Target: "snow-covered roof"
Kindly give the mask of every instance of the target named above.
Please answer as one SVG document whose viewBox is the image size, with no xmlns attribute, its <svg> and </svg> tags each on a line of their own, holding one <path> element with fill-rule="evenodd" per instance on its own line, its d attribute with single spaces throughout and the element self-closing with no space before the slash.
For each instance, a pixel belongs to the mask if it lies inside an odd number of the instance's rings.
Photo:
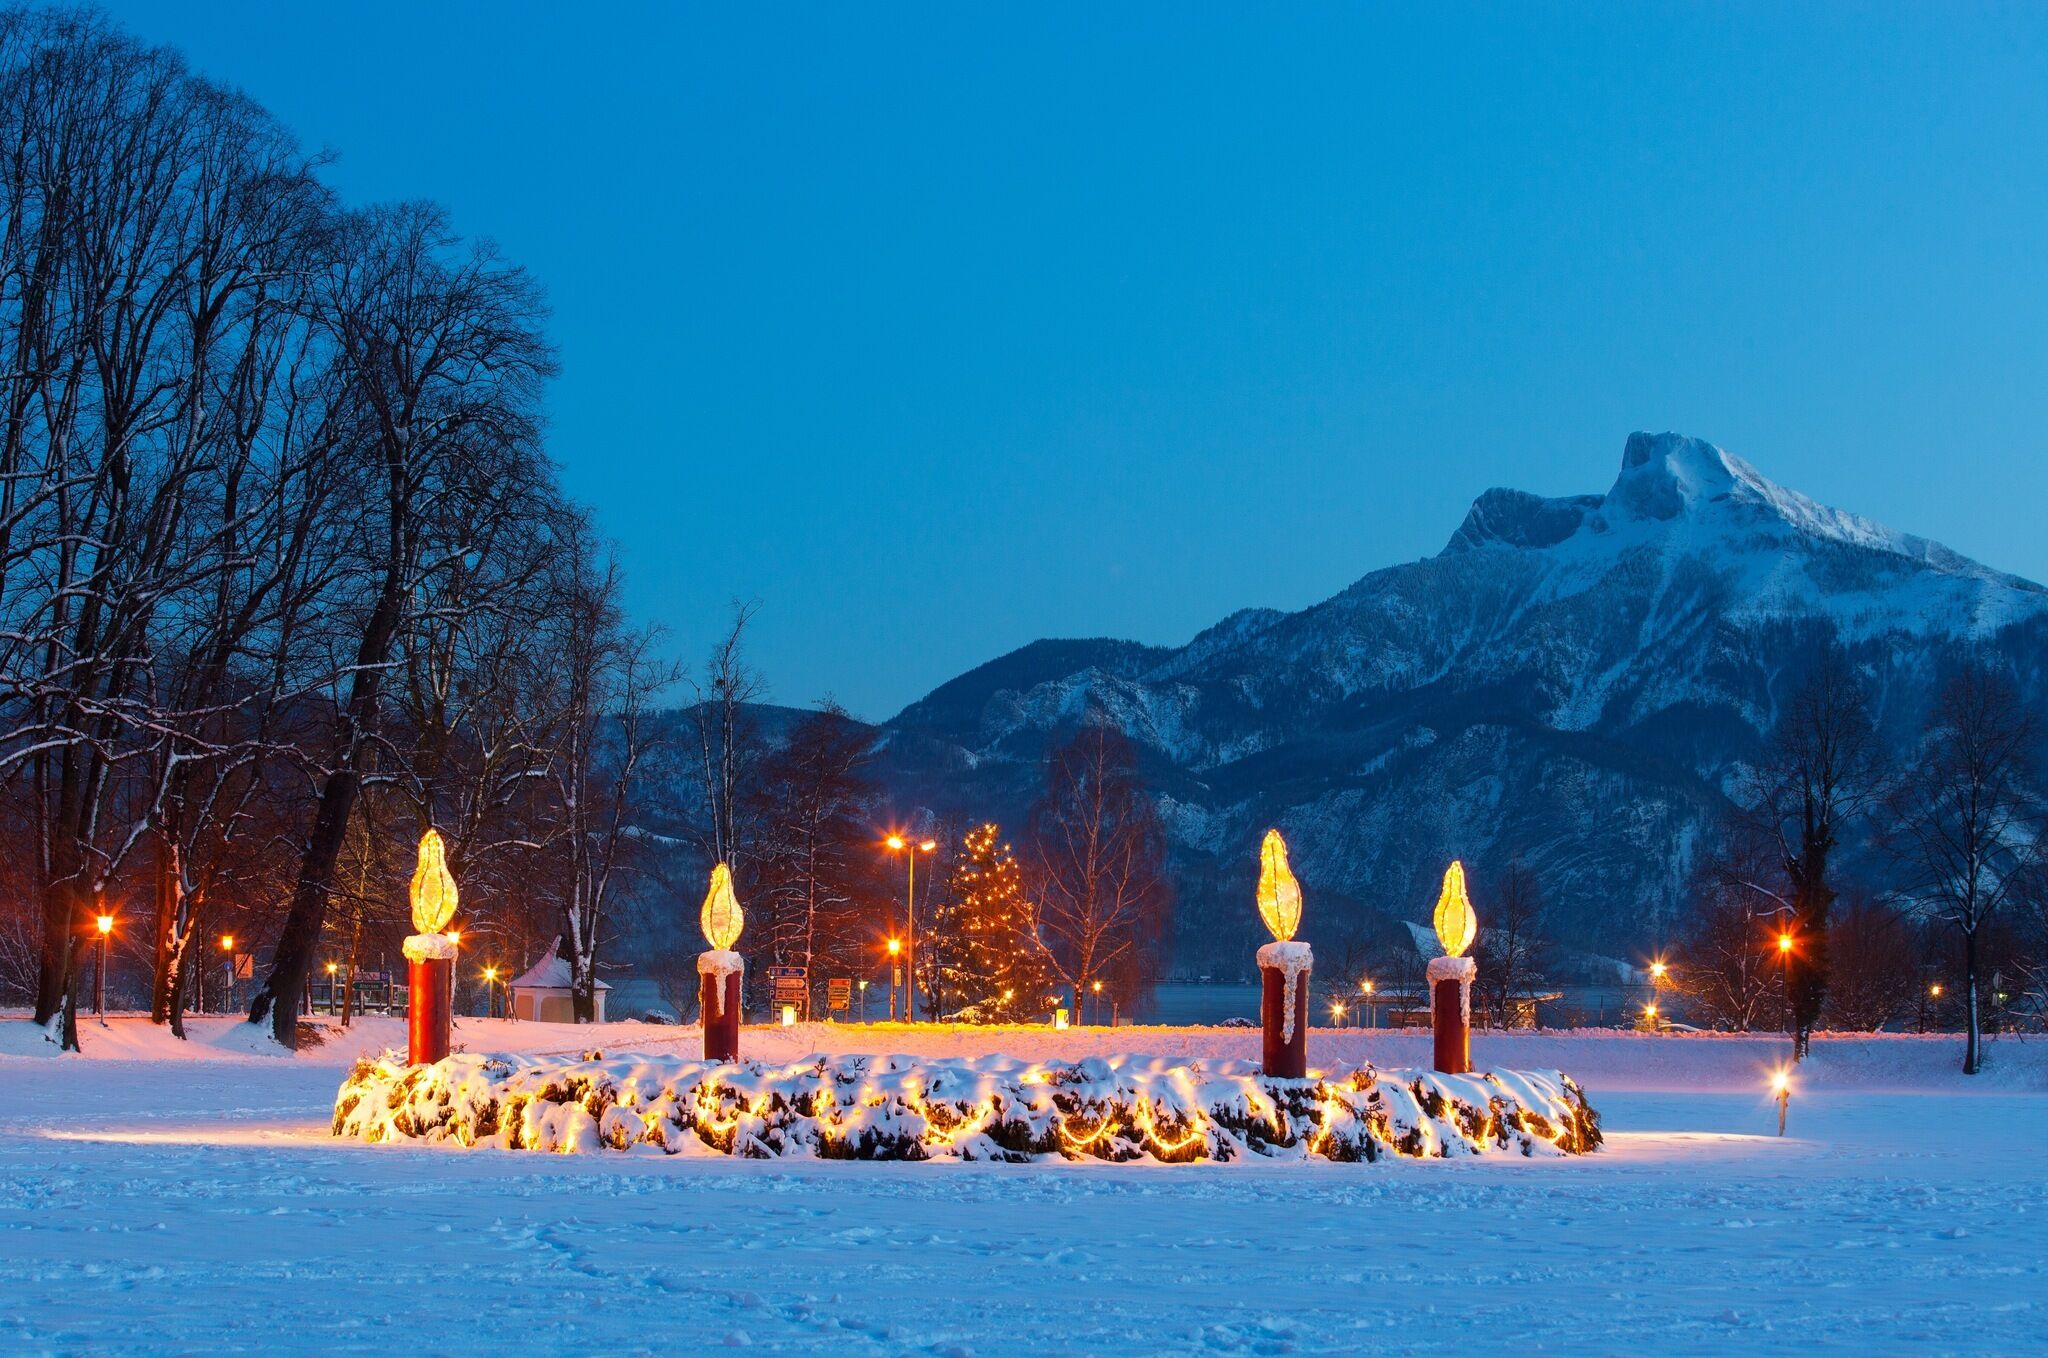
<svg viewBox="0 0 2048 1358">
<path fill-rule="evenodd" d="M 513 988 L 570 990 L 572 982 L 572 974 L 568 962 L 560 956 L 554 947 L 550 947 L 540 960 L 524 974 L 510 983 Z M 610 990 L 609 985 L 600 979 L 595 985 L 598 990 Z"/>
</svg>

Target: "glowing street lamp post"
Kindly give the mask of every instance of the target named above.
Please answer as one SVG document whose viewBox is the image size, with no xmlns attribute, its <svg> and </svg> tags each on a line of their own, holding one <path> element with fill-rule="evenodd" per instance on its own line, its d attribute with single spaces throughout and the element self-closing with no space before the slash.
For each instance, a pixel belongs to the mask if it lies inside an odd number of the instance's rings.
<svg viewBox="0 0 2048 1358">
<path fill-rule="evenodd" d="M 404 940 L 403 953 L 408 963 L 408 1062 L 413 1065 L 430 1064 L 445 1059 L 450 1051 L 452 972 L 457 949 L 454 940 L 443 932 L 458 908 L 458 889 L 447 864 L 444 843 L 436 830 L 429 828 L 421 839 L 416 869 L 408 888 L 415 934 Z"/>
<path fill-rule="evenodd" d="M 906 984 L 904 992 L 904 1013 L 906 1022 L 914 1022 L 915 986 L 915 917 L 914 910 L 915 864 L 918 852 L 929 854 L 937 848 L 934 840 L 926 839 L 913 844 L 900 835 L 892 834 L 884 841 L 891 852 L 906 852 L 908 867 L 906 901 L 905 962 Z"/>
<path fill-rule="evenodd" d="M 1476 961 L 1464 954 L 1476 936 L 1476 918 L 1469 900 L 1461 861 L 1455 861 L 1447 868 L 1433 923 L 1446 955 L 1430 960 L 1425 973 L 1429 984 L 1434 1042 L 1434 1068 L 1442 1074 L 1465 1074 L 1471 1070 L 1469 1020 L 1470 994 L 1476 974 Z"/>
<path fill-rule="evenodd" d="M 714 867 L 699 921 L 710 949 L 699 955 L 697 967 L 700 978 L 700 1014 L 704 1037 L 704 1056 L 707 1061 L 732 1062 L 738 1059 L 742 985 L 744 970 L 743 958 L 733 949 L 744 927 L 744 914 L 733 890 L 729 866 L 721 861 Z"/>
<path fill-rule="evenodd" d="M 1367 1014 L 1367 1027 L 1377 1029 L 1377 1005 L 1373 998 L 1375 989 L 1374 982 L 1370 979 L 1364 979 L 1360 981 L 1361 995 L 1365 998 L 1362 1002 Z"/>
<path fill-rule="evenodd" d="M 111 915 L 103 913 L 96 916 L 96 924 L 98 948 L 98 959 L 96 971 L 95 1014 L 104 1016 L 105 987 L 108 941 L 115 921 Z"/>
<path fill-rule="evenodd" d="M 892 937 L 887 940 L 886 949 L 889 958 L 890 970 L 887 1021 L 896 1021 L 898 1017 L 900 989 L 903 983 L 901 964 L 902 940 Z"/>
<path fill-rule="evenodd" d="M 231 933 L 220 936 L 219 942 L 224 958 L 224 982 L 220 1012 L 225 1013 L 230 1012 L 234 1007 L 233 983 L 234 979 L 234 937 Z"/>
<path fill-rule="evenodd" d="M 1302 915 L 1302 892 L 1289 866 L 1286 844 L 1277 830 L 1269 830 L 1262 841 L 1260 874 L 1257 887 L 1257 908 L 1274 941 L 1258 948 L 1257 959 L 1261 975 L 1261 1014 L 1263 1033 L 1263 1070 L 1268 1077 L 1299 1079 L 1306 1076 L 1306 1042 L 1308 1022 L 1308 983 L 1313 961 L 1309 944 L 1293 940 Z"/>
</svg>

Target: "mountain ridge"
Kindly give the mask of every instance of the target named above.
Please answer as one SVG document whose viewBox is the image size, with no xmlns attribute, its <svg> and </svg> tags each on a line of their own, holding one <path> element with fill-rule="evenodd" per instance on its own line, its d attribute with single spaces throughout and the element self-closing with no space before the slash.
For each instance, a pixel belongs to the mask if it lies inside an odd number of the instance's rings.
<svg viewBox="0 0 2048 1358">
<path fill-rule="evenodd" d="M 1445 859 L 1464 856 L 1483 877 L 1518 856 L 1543 870 L 1561 932 L 1585 944 L 1619 947 L 1680 917 L 1684 880 L 1742 765 L 1756 753 L 1781 701 L 1828 642 L 1841 643 L 1878 693 L 1887 740 L 1906 741 L 1944 671 L 1975 648 L 2007 652 L 2038 696 L 2048 649 L 2048 591 L 1932 542 L 1815 502 L 1712 444 L 1677 434 L 1631 434 L 1614 485 L 1603 495 L 1545 497 L 1500 487 L 1480 494 L 1438 555 L 1377 569 L 1303 610 L 1241 609 L 1176 648 L 1101 639 L 1033 642 L 941 686 L 888 723 L 894 769 L 924 799 L 1012 818 L 1020 812 L 1046 741 L 1094 712 L 1118 722 L 1138 745 L 1162 799 L 1187 895 L 1182 952 L 1231 929 L 1257 831 L 1273 823 L 1289 833 L 1343 923 L 1416 918 Z"/>
</svg>

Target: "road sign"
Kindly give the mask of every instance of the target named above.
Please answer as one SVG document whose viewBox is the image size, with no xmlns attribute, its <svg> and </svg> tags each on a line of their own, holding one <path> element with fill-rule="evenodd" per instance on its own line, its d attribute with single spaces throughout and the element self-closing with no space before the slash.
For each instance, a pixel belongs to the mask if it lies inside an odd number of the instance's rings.
<svg viewBox="0 0 2048 1358">
<path fill-rule="evenodd" d="M 851 978 L 836 977 L 828 979 L 828 1004 L 831 1011 L 842 1012 L 850 1008 L 852 987 Z"/>
</svg>

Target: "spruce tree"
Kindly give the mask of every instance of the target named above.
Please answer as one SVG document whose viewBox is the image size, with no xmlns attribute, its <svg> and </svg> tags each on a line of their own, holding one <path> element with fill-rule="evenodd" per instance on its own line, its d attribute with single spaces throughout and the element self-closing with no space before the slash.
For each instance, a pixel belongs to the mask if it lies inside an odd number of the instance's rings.
<svg viewBox="0 0 2048 1358">
<path fill-rule="evenodd" d="M 955 906 L 963 964 L 959 979 L 963 998 L 991 1021 L 1011 1021 L 1043 1010 L 1051 978 L 1035 938 L 1031 935 L 1021 867 L 1010 845 L 1002 840 L 999 826 L 989 821 L 965 834 L 948 877 L 949 894 Z"/>
</svg>

